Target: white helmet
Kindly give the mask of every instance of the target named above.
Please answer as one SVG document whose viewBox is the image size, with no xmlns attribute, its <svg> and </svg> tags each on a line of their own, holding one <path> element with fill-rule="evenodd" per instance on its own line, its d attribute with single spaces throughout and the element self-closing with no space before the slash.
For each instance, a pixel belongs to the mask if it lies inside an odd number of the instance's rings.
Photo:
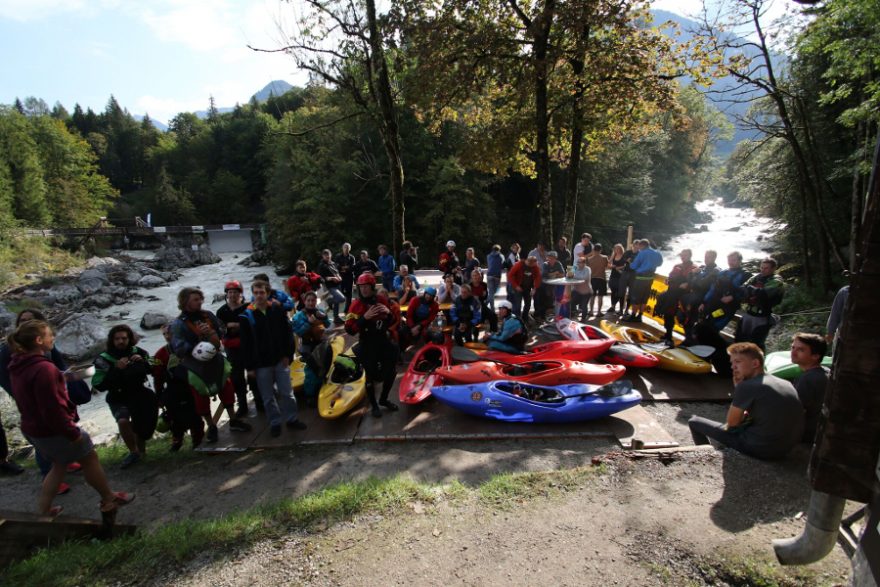
<svg viewBox="0 0 880 587">
<path fill-rule="evenodd" d="M 203 362 L 207 362 L 213 359 L 217 352 L 217 348 L 210 342 L 203 341 L 197 344 L 191 353 L 193 358 Z"/>
<path fill-rule="evenodd" d="M 502 300 L 495 303 L 496 309 L 499 309 L 504 308 L 508 310 L 508 312 L 512 312 L 513 307 L 512 303 L 506 300 Z"/>
<path fill-rule="evenodd" d="M 452 240 L 448 240 L 446 244 L 447 247 L 455 247 L 456 245 L 455 241 Z"/>
</svg>

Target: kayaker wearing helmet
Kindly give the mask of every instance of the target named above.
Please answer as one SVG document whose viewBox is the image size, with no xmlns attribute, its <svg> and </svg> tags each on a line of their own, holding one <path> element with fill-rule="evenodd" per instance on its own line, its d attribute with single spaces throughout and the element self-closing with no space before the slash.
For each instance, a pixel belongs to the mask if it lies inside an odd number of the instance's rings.
<svg viewBox="0 0 880 587">
<path fill-rule="evenodd" d="M 427 333 L 430 325 L 436 317 L 439 311 L 439 305 L 436 300 L 437 294 L 437 290 L 432 286 L 428 286 L 423 289 L 422 294 L 411 301 L 407 309 L 406 322 L 410 334 L 413 339 L 421 337 L 427 339 Z"/>
<path fill-rule="evenodd" d="M 355 347 L 355 352 L 367 375 L 367 394 L 371 404 L 373 417 L 381 417 L 380 405 L 391 411 L 397 411 L 398 407 L 387 399 L 396 376 L 397 346 L 393 341 L 390 329 L 399 323 L 399 306 L 392 304 L 384 293 L 376 293 L 376 278 L 368 272 L 357 277 L 358 298 L 352 302 L 345 324 L 346 333 L 359 336 L 359 342 Z M 377 404 L 374 385 L 376 381 L 381 381 L 383 385 L 381 396 Z"/>
<path fill-rule="evenodd" d="M 238 408 L 235 415 L 240 418 L 247 417 L 249 412 L 247 394 L 248 388 L 244 364 L 240 347 L 240 329 L 238 317 L 245 308 L 246 304 L 243 294 L 243 287 L 240 281 L 232 280 L 225 284 L 226 303 L 216 310 L 217 318 L 226 326 L 226 332 L 222 339 L 223 348 L 232 367 L 231 377 L 235 390 Z M 262 409 L 262 401 L 255 391 L 254 398 L 258 411 Z"/>
<path fill-rule="evenodd" d="M 143 349 L 135 345 L 136 340 L 132 329 L 126 325 L 116 325 L 111 328 L 107 337 L 106 348 L 94 362 L 96 372 L 92 379 L 94 389 L 107 392 L 106 401 L 114 419 L 117 423 L 120 435 L 130 452 L 122 461 L 121 468 L 126 468 L 140 461 L 145 454 L 146 442 L 154 433 L 157 422 L 158 406 L 155 394 L 145 385 L 147 377 L 151 371 L 149 354 Z"/>
<path fill-rule="evenodd" d="M 527 331 L 525 326 L 521 319 L 513 314 L 513 307 L 512 303 L 506 300 L 496 302 L 496 312 L 501 322 L 499 332 L 490 335 L 485 339 L 490 349 L 511 353 L 518 353 L 523 351 L 527 338 Z"/>
<path fill-rule="evenodd" d="M 441 253 L 439 257 L 438 268 L 443 275 L 452 275 L 456 284 L 462 284 L 461 271 L 459 259 L 455 251 L 456 245 L 455 241 L 449 240 L 446 244 L 446 250 Z"/>
</svg>

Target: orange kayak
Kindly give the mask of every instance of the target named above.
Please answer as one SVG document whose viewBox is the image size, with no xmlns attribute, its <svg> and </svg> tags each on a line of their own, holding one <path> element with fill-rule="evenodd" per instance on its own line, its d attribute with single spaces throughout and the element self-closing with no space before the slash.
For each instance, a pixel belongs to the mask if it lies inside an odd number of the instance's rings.
<svg viewBox="0 0 880 587">
<path fill-rule="evenodd" d="M 576 383 L 582 383 L 604 385 L 621 377 L 625 371 L 625 367 L 618 365 L 602 365 L 566 360 L 527 361 L 522 363 L 507 365 L 483 360 L 455 365 L 438 370 L 445 382 L 450 383 L 466 384 L 497 380 L 505 380 L 525 382 L 538 385 L 558 385 Z"/>
</svg>

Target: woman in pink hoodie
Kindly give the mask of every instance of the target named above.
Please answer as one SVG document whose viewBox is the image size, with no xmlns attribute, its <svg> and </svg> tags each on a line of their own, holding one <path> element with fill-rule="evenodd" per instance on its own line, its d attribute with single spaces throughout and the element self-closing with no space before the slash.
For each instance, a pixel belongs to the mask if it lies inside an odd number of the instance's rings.
<svg viewBox="0 0 880 587">
<path fill-rule="evenodd" d="M 48 323 L 38 320 L 23 322 L 6 340 L 13 354 L 9 369 L 12 391 L 21 415 L 21 429 L 25 437 L 43 456 L 52 461 L 52 468 L 44 479 L 38 502 L 38 513 L 54 516 L 61 512 L 62 507 L 50 505 L 66 473 L 67 464 L 80 462 L 86 480 L 101 496 L 100 511 L 107 513 L 131 502 L 135 496 L 111 490 L 89 435 L 78 427 L 76 407 L 69 397 L 63 374 L 45 354 L 53 348 L 55 336 Z"/>
</svg>

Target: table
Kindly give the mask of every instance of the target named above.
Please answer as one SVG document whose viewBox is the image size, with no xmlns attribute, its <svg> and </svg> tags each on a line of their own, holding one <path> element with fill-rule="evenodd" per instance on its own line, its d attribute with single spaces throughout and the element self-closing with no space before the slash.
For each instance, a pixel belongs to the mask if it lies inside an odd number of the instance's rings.
<svg viewBox="0 0 880 587">
<path fill-rule="evenodd" d="M 543 283 L 550 285 L 560 285 L 565 286 L 565 291 L 563 297 L 562 302 L 556 301 L 556 315 L 559 316 L 563 305 L 567 302 L 567 315 L 566 317 L 571 318 L 571 289 L 572 285 L 583 284 L 587 280 L 570 277 L 564 277 L 562 278 L 556 278 L 545 280 Z"/>
</svg>

